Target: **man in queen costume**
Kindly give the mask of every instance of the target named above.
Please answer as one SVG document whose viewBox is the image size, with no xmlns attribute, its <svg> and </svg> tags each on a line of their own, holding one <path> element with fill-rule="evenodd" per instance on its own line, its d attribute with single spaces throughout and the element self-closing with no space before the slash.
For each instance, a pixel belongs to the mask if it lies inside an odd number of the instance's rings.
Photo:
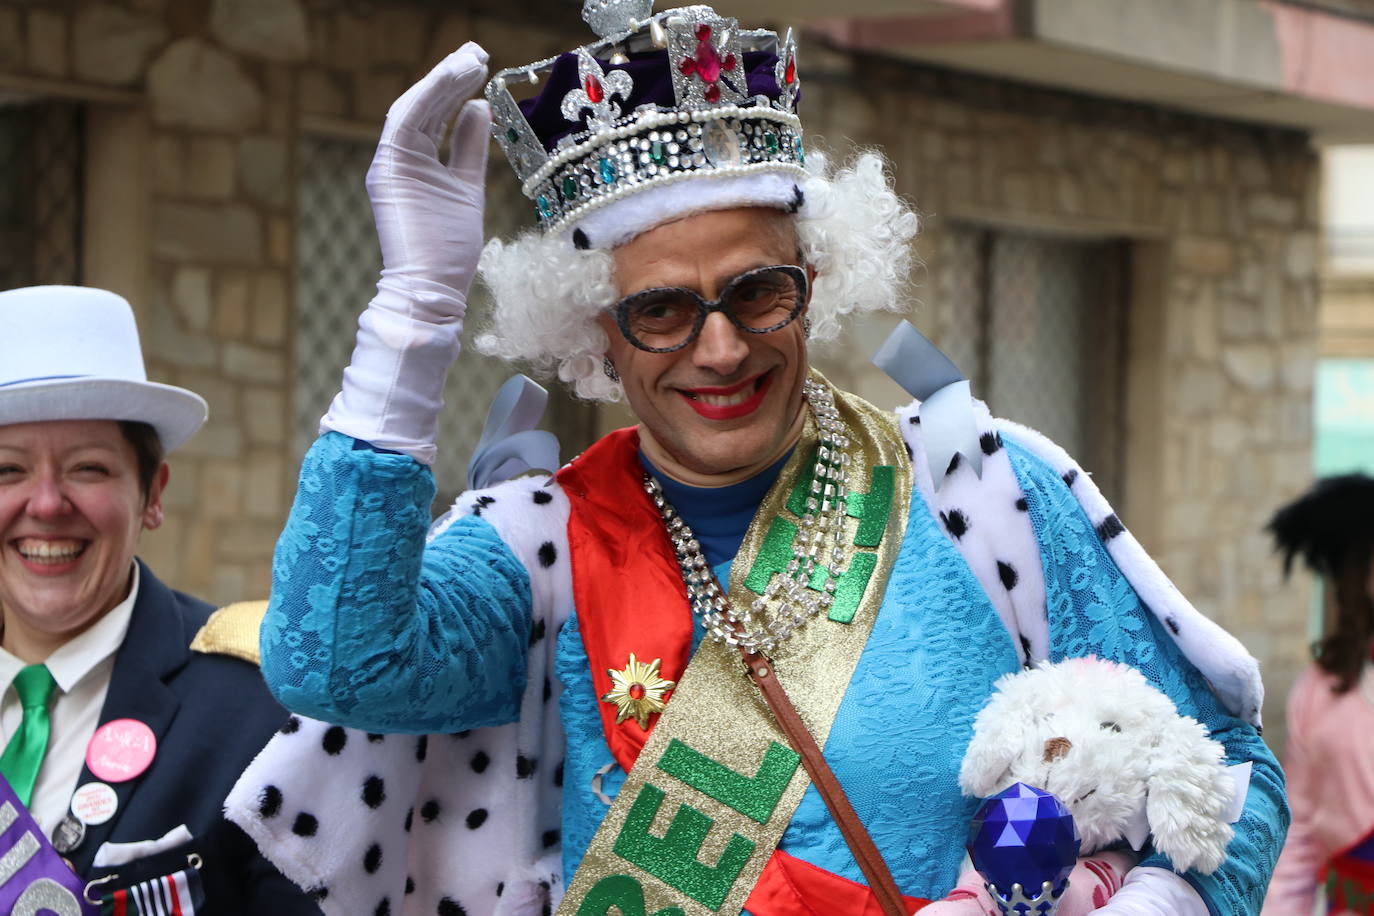
<svg viewBox="0 0 1374 916">
<path fill-rule="evenodd" d="M 808 343 L 836 337 L 847 313 L 898 308 L 917 223 L 871 152 L 839 171 L 802 145 L 795 43 L 695 6 L 653 14 L 649 1 L 590 0 L 583 14 L 602 39 L 557 58 L 498 74 L 478 101 L 487 55 L 473 43 L 458 50 L 393 105 L 368 180 L 386 264 L 341 386 L 302 469 L 296 502 L 277 549 L 272 600 L 260 639 L 267 682 L 295 716 L 240 781 L 228 809 L 284 872 L 337 914 L 806 914 L 914 912 L 956 886 L 975 800 L 961 796 L 957 777 L 974 718 L 1000 676 L 1042 660 L 1094 655 L 1134 665 L 1224 746 L 1228 762 L 1248 765 L 1248 786 L 1225 864 L 1213 874 L 1178 873 L 1146 844 L 1103 914 L 1257 914 L 1289 820 L 1278 765 L 1257 734 L 1262 692 L 1255 663 L 1235 640 L 1187 604 L 1065 453 L 1033 431 L 993 418 L 957 383 L 890 416 L 833 387 L 807 366 Z M 584 399 L 626 398 L 640 425 L 609 435 L 551 477 L 527 476 L 468 493 L 431 529 L 436 418 L 445 371 L 457 354 L 468 286 L 479 270 L 495 298 L 493 325 L 476 344 L 487 352 L 553 371 Z M 785 689 L 886 866 L 859 863 L 762 691 Z M 480 249 L 487 133 L 506 151 L 539 215 L 539 229 Z M 459 108 L 447 163 L 438 156 L 444 126 Z M 539 94 L 517 105 L 509 89 L 534 78 Z"/>
</svg>

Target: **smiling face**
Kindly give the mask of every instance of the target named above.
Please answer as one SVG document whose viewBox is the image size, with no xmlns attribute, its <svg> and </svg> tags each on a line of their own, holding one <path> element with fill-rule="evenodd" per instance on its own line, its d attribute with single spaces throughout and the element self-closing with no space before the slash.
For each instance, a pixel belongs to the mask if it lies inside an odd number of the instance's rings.
<svg viewBox="0 0 1374 916">
<path fill-rule="evenodd" d="M 805 330 L 801 318 L 776 331 L 756 335 L 739 330 L 723 313 L 712 312 L 694 343 L 668 354 L 640 350 L 624 338 L 610 313 L 599 319 L 610 340 L 607 355 L 618 372 L 630 406 L 641 424 L 641 442 L 650 460 L 668 475 L 698 485 L 719 485 L 746 478 L 780 458 L 795 441 L 803 420 L 802 387 L 807 369 Z M 621 296 L 659 287 L 686 287 L 713 301 L 733 278 L 755 268 L 799 263 L 797 236 L 790 217 L 777 209 L 743 208 L 702 213 L 656 227 L 614 250 L 615 278 Z"/>
<path fill-rule="evenodd" d="M 4 618 L 3 646 L 27 662 L 42 661 L 57 646 L 86 629 L 126 597 L 139 532 L 160 526 L 163 514 L 161 496 L 168 470 L 163 463 L 146 494 L 141 491 L 135 452 L 114 421 L 50 421 L 0 426 L 0 610 Z"/>
</svg>

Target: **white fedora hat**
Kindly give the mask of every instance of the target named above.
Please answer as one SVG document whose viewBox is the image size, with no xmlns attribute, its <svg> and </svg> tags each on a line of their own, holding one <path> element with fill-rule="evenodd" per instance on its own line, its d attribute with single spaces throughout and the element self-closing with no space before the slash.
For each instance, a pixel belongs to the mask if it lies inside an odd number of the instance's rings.
<svg viewBox="0 0 1374 916">
<path fill-rule="evenodd" d="M 0 426 L 28 422 L 89 419 L 140 421 L 154 426 L 168 454 L 186 442 L 207 418 L 207 402 L 189 390 L 148 381 L 133 312 L 126 299 L 105 290 L 71 286 L 38 286 L 0 292 L 0 413 Z"/>
</svg>

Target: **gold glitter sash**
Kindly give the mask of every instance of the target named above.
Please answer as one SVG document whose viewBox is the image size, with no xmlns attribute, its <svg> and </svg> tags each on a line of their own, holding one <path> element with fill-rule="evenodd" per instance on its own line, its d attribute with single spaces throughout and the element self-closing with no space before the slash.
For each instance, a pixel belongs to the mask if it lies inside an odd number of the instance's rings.
<svg viewBox="0 0 1374 916">
<path fill-rule="evenodd" d="M 749 681 L 736 649 L 705 639 L 680 679 L 671 699 L 570 882 L 557 916 L 699 916 L 740 913 L 811 781 L 755 686 Z M 835 390 L 835 402 L 848 428 L 850 465 L 845 570 L 838 580 L 832 607 L 796 630 L 774 655 L 775 674 L 794 702 L 804 722 L 822 748 L 880 607 L 886 583 L 905 531 L 911 486 L 910 461 L 894 418 L 857 397 Z M 745 606 L 762 594 L 771 577 L 785 572 L 812 478 L 817 437 L 809 418 L 803 437 L 754 518 L 732 566 L 728 595 L 734 606 Z"/>
</svg>

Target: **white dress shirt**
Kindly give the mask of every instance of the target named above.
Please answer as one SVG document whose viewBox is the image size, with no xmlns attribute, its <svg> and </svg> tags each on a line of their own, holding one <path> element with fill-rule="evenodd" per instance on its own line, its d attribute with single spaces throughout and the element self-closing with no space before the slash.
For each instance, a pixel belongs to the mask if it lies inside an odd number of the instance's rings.
<svg viewBox="0 0 1374 916">
<path fill-rule="evenodd" d="M 128 596 L 92 626 L 54 651 L 45 662 L 57 685 L 50 706 L 50 738 L 29 808 L 42 830 L 49 836 L 66 815 L 84 765 L 87 745 L 95 732 L 111 679 L 116 651 L 125 639 L 139 588 L 139 569 L 135 562 Z M 0 749 L 7 745 L 22 723 L 22 707 L 12 681 L 26 663 L 0 647 L 0 682 L 6 685 L 0 699 Z"/>
</svg>

